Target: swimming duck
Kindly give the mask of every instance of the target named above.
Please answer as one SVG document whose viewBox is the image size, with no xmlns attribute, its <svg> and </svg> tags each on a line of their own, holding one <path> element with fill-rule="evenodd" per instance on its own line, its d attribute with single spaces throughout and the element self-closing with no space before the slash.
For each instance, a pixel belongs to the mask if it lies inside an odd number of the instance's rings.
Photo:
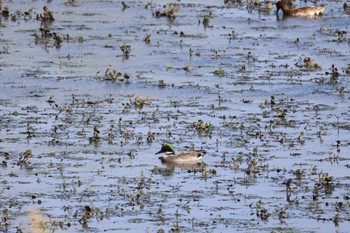
<svg viewBox="0 0 350 233">
<path fill-rule="evenodd" d="M 174 147 L 169 143 L 164 143 L 161 148 L 162 149 L 155 154 L 159 154 L 163 153 L 163 156 L 159 157 L 159 158 L 162 162 L 162 163 L 183 164 L 190 164 L 201 163 L 203 157 L 205 153 L 206 155 L 206 151 L 202 150 L 188 151 L 177 154 L 176 155 Z"/>
<path fill-rule="evenodd" d="M 322 16 L 325 9 L 325 8 L 323 5 L 319 6 L 315 6 L 303 7 L 295 9 L 289 9 L 288 5 L 283 1 L 278 1 L 276 4 L 277 9 L 276 12 L 277 14 L 279 10 L 282 9 L 284 15 L 288 16 L 305 17 L 313 17 Z"/>
</svg>

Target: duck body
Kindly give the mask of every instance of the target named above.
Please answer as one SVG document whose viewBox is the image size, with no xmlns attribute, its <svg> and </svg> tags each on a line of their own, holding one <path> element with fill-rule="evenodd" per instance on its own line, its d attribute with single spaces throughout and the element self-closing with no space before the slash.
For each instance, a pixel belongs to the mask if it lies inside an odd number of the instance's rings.
<svg viewBox="0 0 350 233">
<path fill-rule="evenodd" d="M 164 143 L 160 151 L 155 154 L 159 154 L 163 153 L 163 156 L 159 157 L 162 163 L 184 164 L 192 164 L 201 163 L 203 157 L 206 153 L 206 151 L 202 150 L 187 151 L 176 154 L 173 146 L 169 143 Z"/>
<path fill-rule="evenodd" d="M 283 1 L 278 1 L 276 4 L 277 9 L 276 12 L 277 14 L 279 10 L 282 9 L 284 15 L 288 16 L 303 17 L 313 17 L 322 16 L 325 9 L 325 7 L 323 6 L 315 6 L 303 7 L 295 9 L 290 9 L 288 5 Z"/>
</svg>

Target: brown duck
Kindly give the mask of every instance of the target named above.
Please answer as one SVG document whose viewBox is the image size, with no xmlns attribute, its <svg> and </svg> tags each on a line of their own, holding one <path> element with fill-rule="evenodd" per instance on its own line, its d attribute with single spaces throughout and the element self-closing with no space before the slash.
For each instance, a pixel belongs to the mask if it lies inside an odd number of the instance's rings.
<svg viewBox="0 0 350 233">
<path fill-rule="evenodd" d="M 277 9 L 276 12 L 277 14 L 280 9 L 282 10 L 284 15 L 288 16 L 303 17 L 313 17 L 322 16 L 325 9 L 325 7 L 321 5 L 322 6 L 313 6 L 303 7 L 295 9 L 290 9 L 288 5 L 283 1 L 278 1 L 276 4 Z"/>
</svg>

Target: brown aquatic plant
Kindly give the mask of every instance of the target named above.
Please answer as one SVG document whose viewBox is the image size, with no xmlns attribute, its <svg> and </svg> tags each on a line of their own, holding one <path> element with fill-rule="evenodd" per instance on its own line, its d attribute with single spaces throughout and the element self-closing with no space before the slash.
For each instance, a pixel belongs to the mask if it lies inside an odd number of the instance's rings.
<svg viewBox="0 0 350 233">
<path fill-rule="evenodd" d="M 213 74 L 220 77 L 228 75 L 228 73 L 224 70 L 221 68 L 220 69 L 213 71 Z"/>
<path fill-rule="evenodd" d="M 296 66 L 300 68 L 304 68 L 303 69 L 307 71 L 314 71 L 322 68 L 309 57 L 307 57 L 303 54 L 298 58 L 298 62 L 295 63 L 295 67 Z"/>
<path fill-rule="evenodd" d="M 170 19 L 175 19 L 175 14 L 179 12 L 180 8 L 179 7 L 172 4 L 169 4 L 164 11 L 158 10 L 157 10 L 153 15 L 158 18 L 161 17 L 166 17 Z"/>
<path fill-rule="evenodd" d="M 120 48 L 123 54 L 123 58 L 126 59 L 130 58 L 129 57 L 129 56 L 131 49 L 131 45 L 124 44 L 120 46 Z"/>
<path fill-rule="evenodd" d="M 29 149 L 27 150 L 20 155 L 19 160 L 17 164 L 17 165 L 21 165 L 22 164 L 27 163 L 27 162 L 31 157 L 32 159 L 33 153 L 32 155 L 32 150 Z"/>
<path fill-rule="evenodd" d="M 42 212 L 37 210 L 33 210 L 28 213 L 28 217 L 30 218 L 31 222 L 31 233 L 46 233 L 50 232 L 48 229 L 47 223 L 46 223 Z"/>
<path fill-rule="evenodd" d="M 155 136 L 155 134 L 150 131 L 147 133 L 147 143 L 151 144 L 153 142 L 155 138 L 154 134 Z"/>
<path fill-rule="evenodd" d="M 202 22 L 202 23 L 205 27 L 208 26 L 209 26 L 209 24 L 210 18 L 208 16 L 204 16 Z"/>
<path fill-rule="evenodd" d="M 211 123 L 206 123 L 202 120 L 197 120 L 199 121 L 195 122 L 192 124 L 195 128 L 198 134 L 202 136 L 210 136 L 212 132 L 213 127 Z"/>
<path fill-rule="evenodd" d="M 261 220 L 265 222 L 266 221 L 267 221 L 270 215 L 270 214 L 267 209 L 262 206 L 262 202 L 260 199 L 257 203 L 256 201 L 256 216 L 261 219 Z"/>
<path fill-rule="evenodd" d="M 79 219 L 79 223 L 81 223 L 83 227 L 83 228 L 87 228 L 88 227 L 87 223 L 93 215 L 93 212 L 90 206 L 85 206 L 83 210 L 82 217 Z"/>
<path fill-rule="evenodd" d="M 1 15 L 6 18 L 10 16 L 9 9 L 9 7 L 8 6 L 4 6 L 4 8 L 1 12 Z"/>
<path fill-rule="evenodd" d="M 144 38 L 143 40 L 148 44 L 149 44 L 151 40 L 151 36 L 153 36 L 151 34 L 147 34 Z"/>
<path fill-rule="evenodd" d="M 100 131 L 98 126 L 96 126 L 98 125 L 94 126 L 93 131 L 93 136 L 89 138 L 89 142 L 91 143 L 95 143 L 99 142 L 100 138 Z"/>
<path fill-rule="evenodd" d="M 55 20 L 53 14 L 51 10 L 50 12 L 47 6 L 44 6 L 43 9 L 43 14 L 37 15 L 37 19 L 39 19 L 43 22 L 51 22 Z"/>
<path fill-rule="evenodd" d="M 339 82 L 339 78 L 340 74 L 337 67 L 336 68 L 334 64 L 333 63 L 330 69 L 330 72 L 326 71 L 328 72 L 325 72 L 326 75 L 330 75 L 331 76 L 329 82 L 331 84 L 338 84 Z"/>
<path fill-rule="evenodd" d="M 55 48 L 59 48 L 61 45 L 62 41 L 63 41 L 61 36 L 60 36 L 55 33 L 53 33 L 54 45 L 57 47 Z"/>
<path fill-rule="evenodd" d="M 114 70 L 110 71 L 109 68 L 105 71 L 105 74 L 106 80 L 116 80 L 123 75 L 122 74 L 122 73 L 117 70 Z"/>
<path fill-rule="evenodd" d="M 141 109 L 145 106 L 149 106 L 151 103 L 151 98 L 149 96 L 144 99 L 143 100 L 140 96 L 136 96 L 134 99 L 134 100 L 129 99 L 130 103 L 137 108 Z"/>
<path fill-rule="evenodd" d="M 159 80 L 158 83 L 158 87 L 165 87 L 166 85 L 165 81 L 163 80 Z"/>
</svg>

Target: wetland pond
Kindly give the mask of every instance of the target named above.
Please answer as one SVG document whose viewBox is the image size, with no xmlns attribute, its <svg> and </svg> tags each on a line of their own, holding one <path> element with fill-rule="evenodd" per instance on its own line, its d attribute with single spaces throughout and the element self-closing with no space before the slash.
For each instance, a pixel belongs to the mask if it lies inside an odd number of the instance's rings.
<svg viewBox="0 0 350 233">
<path fill-rule="evenodd" d="M 109 0 L 55 1 L 3 0 L 0 18 L 0 218 L 0 232 L 288 232 L 348 232 L 350 228 L 350 132 L 349 95 L 350 63 L 349 10 L 343 8 L 343 1 L 314 1 L 327 6 L 322 18 L 287 18 L 275 14 L 275 2 L 239 1 L 190 0 L 176 1 L 127 1 Z M 156 153 L 164 142 L 171 142 L 176 150 L 203 149 L 207 151 L 202 166 L 178 167 L 162 165 Z M 308 1 L 294 1 L 297 7 L 313 4 Z"/>
</svg>

